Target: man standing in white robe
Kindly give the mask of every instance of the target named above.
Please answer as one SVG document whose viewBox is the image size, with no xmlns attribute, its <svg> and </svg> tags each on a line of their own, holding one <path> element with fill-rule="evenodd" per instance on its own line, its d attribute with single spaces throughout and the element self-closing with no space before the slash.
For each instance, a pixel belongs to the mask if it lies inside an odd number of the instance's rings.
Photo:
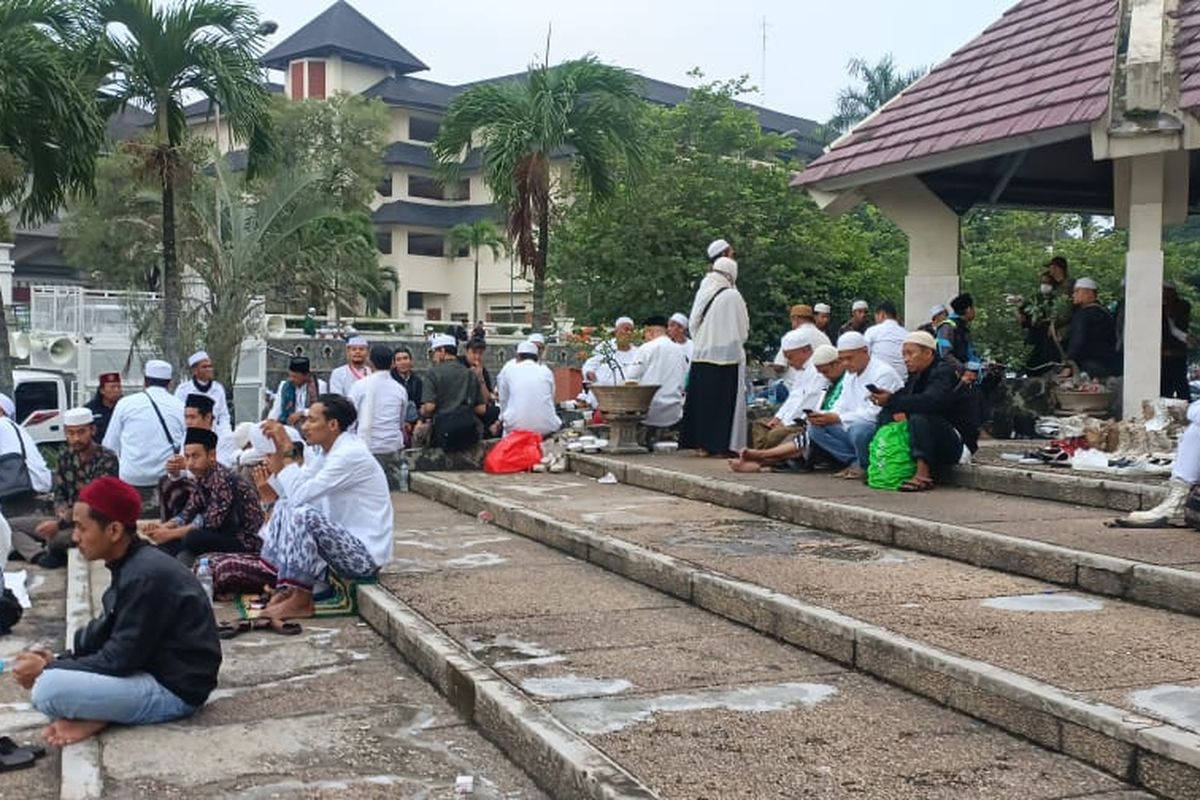
<svg viewBox="0 0 1200 800">
<path fill-rule="evenodd" d="M 233 431 L 225 386 L 215 380 L 213 362 L 205 351 L 199 351 L 189 356 L 188 363 L 192 378 L 182 382 L 175 389 L 175 397 L 186 404 L 188 395 L 193 394 L 205 395 L 213 400 L 213 414 L 214 422 L 212 430 L 220 435 Z"/>
</svg>

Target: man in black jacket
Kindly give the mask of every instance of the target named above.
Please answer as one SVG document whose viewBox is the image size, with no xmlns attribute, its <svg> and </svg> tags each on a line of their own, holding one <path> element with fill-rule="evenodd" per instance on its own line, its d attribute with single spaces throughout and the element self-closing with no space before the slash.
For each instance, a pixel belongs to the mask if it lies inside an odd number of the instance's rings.
<svg viewBox="0 0 1200 800">
<path fill-rule="evenodd" d="M 1085 373 L 1094 378 L 1105 378 L 1120 374 L 1121 370 L 1116 351 L 1116 328 L 1112 315 L 1098 303 L 1098 284 L 1090 278 L 1084 277 L 1075 282 L 1072 294 L 1074 309 L 1071 316 L 1066 356 L 1067 360 L 1076 367 L 1076 374 Z M 1069 366 L 1063 372 L 1064 377 L 1073 374 Z"/>
<path fill-rule="evenodd" d="M 919 331 L 908 335 L 901 350 L 909 373 L 905 385 L 896 393 L 878 392 L 871 394 L 872 401 L 882 409 L 879 416 L 879 425 L 897 421 L 908 421 L 911 454 L 917 465 L 915 476 L 900 487 L 901 491 L 926 491 L 933 488 L 933 468 L 957 464 L 961 458 L 964 442 L 973 443 L 977 440 L 977 429 L 964 395 L 956 391 L 960 379 L 951 365 L 937 356 L 937 342 L 927 332 Z"/>
<path fill-rule="evenodd" d="M 112 574 L 111 585 L 103 597 L 101 615 L 75 634 L 73 651 L 56 656 L 45 649 L 19 653 L 13 671 L 18 684 L 32 689 L 31 705 L 54 721 L 42 731 L 46 743 L 61 747 L 87 739 L 113 723 L 132 725 L 163 723 L 190 715 L 204 703 L 215 686 L 222 656 L 211 604 L 193 574 L 173 557 L 142 541 L 135 532 L 141 504 L 137 490 L 117 478 L 105 476 L 84 487 L 74 508 L 74 539 L 82 555 L 90 561 L 104 560 Z"/>
</svg>

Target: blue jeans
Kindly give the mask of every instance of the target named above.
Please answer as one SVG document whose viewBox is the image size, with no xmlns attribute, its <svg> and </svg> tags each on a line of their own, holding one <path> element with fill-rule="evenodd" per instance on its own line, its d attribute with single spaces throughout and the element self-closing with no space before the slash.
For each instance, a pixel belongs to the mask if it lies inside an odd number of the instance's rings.
<svg viewBox="0 0 1200 800">
<path fill-rule="evenodd" d="M 155 724 L 187 717 L 196 710 L 160 684 L 151 676 L 144 672 L 122 677 L 65 669 L 46 669 L 33 685 L 31 701 L 34 708 L 52 719 L 101 721 L 129 725 Z"/>
<path fill-rule="evenodd" d="M 841 463 L 848 464 L 855 462 L 864 470 L 868 468 L 870 443 L 876 431 L 877 425 L 872 421 L 851 424 L 848 429 L 839 424 L 824 426 L 810 426 L 810 441 Z"/>
</svg>

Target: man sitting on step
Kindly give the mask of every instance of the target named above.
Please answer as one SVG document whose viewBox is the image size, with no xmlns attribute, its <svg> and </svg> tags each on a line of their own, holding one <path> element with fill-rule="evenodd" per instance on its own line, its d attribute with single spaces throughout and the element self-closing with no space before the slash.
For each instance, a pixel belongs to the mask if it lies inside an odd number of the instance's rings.
<svg viewBox="0 0 1200 800">
<path fill-rule="evenodd" d="M 1177 526 L 1185 526 L 1184 512 L 1192 487 L 1200 483 L 1200 400 L 1191 404 L 1187 410 L 1188 426 L 1180 437 L 1170 479 L 1166 483 L 1166 498 L 1152 509 L 1134 512 L 1116 521 L 1117 527 L 1150 528 Z"/>
</svg>

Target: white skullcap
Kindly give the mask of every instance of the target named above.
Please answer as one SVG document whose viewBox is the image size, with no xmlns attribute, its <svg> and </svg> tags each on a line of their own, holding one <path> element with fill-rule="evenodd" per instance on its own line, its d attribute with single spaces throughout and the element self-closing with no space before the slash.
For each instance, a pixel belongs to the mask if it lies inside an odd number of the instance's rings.
<svg viewBox="0 0 1200 800">
<path fill-rule="evenodd" d="M 189 358 L 187 363 L 189 368 L 194 367 L 201 362 L 206 360 L 210 360 L 210 358 L 206 351 L 201 350 L 192 354 Z"/>
<path fill-rule="evenodd" d="M 531 341 L 523 341 L 518 344 L 516 349 L 517 355 L 537 355 L 539 351 L 537 345 Z"/>
<path fill-rule="evenodd" d="M 622 316 L 617 318 L 614 324 L 614 327 L 619 327 L 624 324 L 626 324 L 630 326 L 634 326 L 634 322 L 631 317 L 626 316 Z"/>
<path fill-rule="evenodd" d="M 838 360 L 839 356 L 838 352 L 832 345 L 822 344 L 815 349 L 810 361 L 816 366 L 822 366 L 830 364 Z"/>
<path fill-rule="evenodd" d="M 85 407 L 78 407 L 67 410 L 64 414 L 64 425 L 69 427 L 89 425 L 94 424 L 95 420 L 93 412 L 89 409 Z"/>
<path fill-rule="evenodd" d="M 689 327 L 689 318 L 681 312 L 676 312 L 670 317 L 670 321 L 677 323 L 686 329 Z"/>
<path fill-rule="evenodd" d="M 171 366 L 168 362 L 156 359 L 152 359 L 145 363 L 143 373 L 145 378 L 160 380 L 170 380 L 172 376 L 173 371 Z"/>
<path fill-rule="evenodd" d="M 813 307 L 814 313 L 831 314 L 831 308 L 828 304 L 824 303 L 818 303 Z"/>
<path fill-rule="evenodd" d="M 908 334 L 904 340 L 905 345 L 909 343 L 918 345 L 932 350 L 936 348 L 936 342 L 933 336 L 925 331 L 916 331 Z"/>
<path fill-rule="evenodd" d="M 256 423 L 252 422 L 242 422 L 235 427 L 232 433 L 233 440 L 239 450 L 245 449 L 250 443 L 251 430 L 258 427 Z"/>
<path fill-rule="evenodd" d="M 16 411 L 14 400 L 9 396 L 4 394 L 0 394 L 0 408 L 4 413 L 4 415 L 10 418 L 14 418 Z"/>
<path fill-rule="evenodd" d="M 1099 287 L 1096 281 L 1089 277 L 1083 277 L 1075 281 L 1074 288 L 1077 289 L 1084 289 L 1098 291 Z"/>
<path fill-rule="evenodd" d="M 869 310 L 869 304 L 864 300 L 855 300 L 852 305 L 852 311 L 863 310 Z"/>
<path fill-rule="evenodd" d="M 931 307 L 929 314 L 929 318 L 932 319 L 940 314 L 947 313 L 947 310 L 945 306 L 941 304 L 938 304 Z"/>
<path fill-rule="evenodd" d="M 837 351 L 851 351 L 868 348 L 868 344 L 863 334 L 856 331 L 847 331 L 839 336 L 837 343 Z"/>
<path fill-rule="evenodd" d="M 440 348 L 449 347 L 457 347 L 457 340 L 452 336 L 445 334 L 437 334 L 432 337 L 430 343 L 430 348 L 435 350 Z"/>
<path fill-rule="evenodd" d="M 706 252 L 709 260 L 713 260 L 730 247 L 729 243 L 724 239 L 716 239 L 708 247 Z"/>
<path fill-rule="evenodd" d="M 812 339 L 807 330 L 801 329 L 793 329 L 785 333 L 781 339 L 781 348 L 784 352 L 813 346 Z"/>
<path fill-rule="evenodd" d="M 350 338 L 347 342 L 347 346 L 368 346 L 368 341 L 365 337 L 361 336 L 355 336 Z"/>
<path fill-rule="evenodd" d="M 534 333 L 529 336 L 527 341 L 534 343 L 536 345 L 544 345 L 546 340 L 544 335 L 540 333 Z"/>
<path fill-rule="evenodd" d="M 297 428 L 285 424 L 284 429 L 293 443 L 301 443 L 304 441 L 301 433 Z"/>
</svg>

